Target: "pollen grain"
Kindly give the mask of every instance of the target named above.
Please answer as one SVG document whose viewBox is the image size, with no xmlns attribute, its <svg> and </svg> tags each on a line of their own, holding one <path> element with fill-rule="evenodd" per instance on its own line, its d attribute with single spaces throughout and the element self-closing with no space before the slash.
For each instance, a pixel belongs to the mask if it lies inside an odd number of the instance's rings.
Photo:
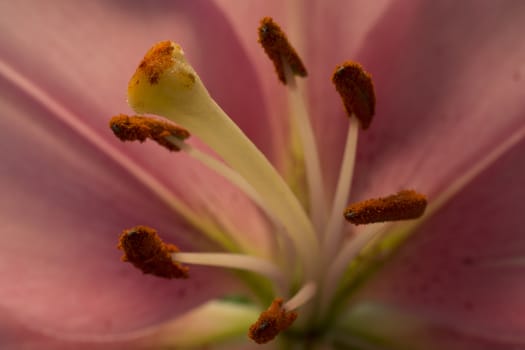
<svg viewBox="0 0 525 350">
<path fill-rule="evenodd" d="M 166 139 L 169 136 L 173 136 L 181 140 L 187 139 L 190 135 L 188 131 L 171 123 L 153 118 L 138 116 L 129 116 L 122 114 L 120 114 L 110 119 L 109 125 L 114 134 L 122 141 L 138 141 L 143 142 L 149 138 L 171 151 L 179 151 L 180 149 Z"/>
<path fill-rule="evenodd" d="M 296 75 L 304 77 L 307 76 L 307 71 L 302 61 L 296 51 L 290 43 L 286 35 L 279 26 L 274 21 L 271 17 L 264 17 L 261 21 L 259 29 L 259 40 L 258 40 L 273 63 L 279 79 L 283 84 L 286 84 L 286 77 L 284 64 L 288 64 L 292 72 Z"/>
<path fill-rule="evenodd" d="M 172 55 L 174 48 L 170 41 L 162 41 L 153 46 L 145 55 L 138 67 L 134 76 L 138 76 L 139 71 L 141 76 L 145 76 L 149 83 L 153 85 L 158 83 L 162 74 L 173 65 Z"/>
<path fill-rule="evenodd" d="M 362 129 L 366 129 L 370 126 L 375 110 L 375 95 L 373 83 L 371 76 L 364 70 L 360 64 L 352 61 L 347 61 L 337 67 L 332 76 L 332 80 L 337 90 L 340 95 L 348 116 L 355 115 L 360 122 Z"/>
<path fill-rule="evenodd" d="M 283 307 L 283 298 L 275 298 L 267 310 L 261 313 L 257 321 L 250 327 L 248 336 L 258 344 L 264 344 L 274 339 L 280 332 L 285 330 L 291 326 L 298 316 L 297 312 L 291 311 L 286 311 Z"/>
<path fill-rule="evenodd" d="M 421 217 L 423 214 L 427 205 L 427 200 L 425 196 L 412 190 L 403 190 L 396 194 L 384 198 L 371 199 L 348 206 L 344 213 L 345 219 L 350 222 L 356 225 L 390 221 L 414 219 Z"/>
<path fill-rule="evenodd" d="M 167 244 L 162 241 L 155 230 L 146 226 L 138 226 L 125 230 L 121 234 L 119 240 L 118 248 L 124 252 L 121 260 L 125 262 L 129 262 L 146 274 L 150 274 L 168 279 L 179 278 L 188 278 L 188 274 L 189 268 L 178 263 L 172 260 L 171 254 L 179 251 L 178 247 L 172 244 Z"/>
</svg>

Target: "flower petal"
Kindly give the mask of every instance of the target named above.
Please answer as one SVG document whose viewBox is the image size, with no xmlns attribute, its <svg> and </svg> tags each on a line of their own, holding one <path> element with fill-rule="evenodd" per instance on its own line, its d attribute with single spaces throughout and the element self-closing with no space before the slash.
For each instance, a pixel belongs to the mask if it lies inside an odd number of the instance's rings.
<svg viewBox="0 0 525 350">
<path fill-rule="evenodd" d="M 159 40 L 172 38 L 182 45 L 214 97 L 269 156 L 273 155 L 271 127 L 268 122 L 254 70 L 223 14 L 211 2 L 198 0 L 190 2 L 158 1 L 146 3 L 139 1 L 96 1 L 74 4 L 68 1 L 55 1 L 52 8 L 47 4 L 31 1 L 22 1 L 8 6 L 0 5 L 3 15 L 0 21 L 0 42 L 3 48 L 2 62 L 16 72 L 29 79 L 34 86 L 45 91 L 56 101 L 72 112 L 74 117 L 129 156 L 177 196 L 182 199 L 200 216 L 214 222 L 215 228 L 231 232 L 241 246 L 264 251 L 266 245 L 266 221 L 257 208 L 226 181 L 216 176 L 196 162 L 183 155 L 174 155 L 154 145 L 132 145 L 119 143 L 106 125 L 110 116 L 130 110 L 125 101 L 127 82 L 147 48 Z M 247 215 L 235 215 L 240 209 Z"/>
<path fill-rule="evenodd" d="M 0 178 L 2 193 L 0 201 L 0 221 L 3 225 L 2 244 L 0 248 L 0 273 L 3 282 L 0 291 L 0 306 L 8 310 L 23 323 L 50 332 L 80 335 L 121 333 L 160 322 L 173 317 L 211 298 L 238 287 L 227 276 L 216 270 L 193 268 L 190 280 L 169 281 L 141 274 L 130 265 L 119 261 L 121 254 L 116 248 L 118 235 L 122 229 L 141 224 L 153 226 L 162 234 L 173 234 L 174 242 L 184 249 L 203 245 L 204 241 L 145 186 L 92 143 L 56 118 L 49 110 L 6 80 L 0 78 L 0 107 L 3 113 L 0 123 L 3 133 L 0 150 L 0 157 L 3 163 Z"/>
<path fill-rule="evenodd" d="M 317 140 L 321 156 L 324 179 L 328 189 L 333 190 L 336 184 L 348 126 L 347 118 L 344 108 L 331 80 L 335 67 L 348 60 L 357 60 L 357 56 L 361 48 L 368 45 L 381 45 L 381 43 L 368 41 L 368 32 L 384 20 L 384 14 L 393 2 L 389 0 L 371 1 L 339 1 L 335 0 L 326 2 L 311 0 L 303 8 L 305 18 L 302 23 L 304 52 L 303 56 L 309 72 L 308 85 L 308 97 L 313 126 L 316 132 Z M 373 120 L 371 128 L 375 127 L 377 121 Z M 363 67 L 369 71 L 366 60 Z"/>
<path fill-rule="evenodd" d="M 99 342 L 93 341 L 56 338 L 50 335 L 41 333 L 34 329 L 28 327 L 12 316 L 9 312 L 0 307 L 0 346 L 2 349 L 17 350 L 30 350 L 34 349 L 43 350 L 67 350 L 71 349 L 86 350 L 148 350 L 144 345 L 137 342 L 136 339 L 131 340 L 111 341 Z"/>
<path fill-rule="evenodd" d="M 211 301 L 186 313 L 180 317 L 157 327 L 153 327 L 129 334 L 125 338 L 115 335 L 107 337 L 59 338 L 36 329 L 32 329 L 12 318 L 6 310 L 1 310 L 0 317 L 0 347 L 15 350 L 30 349 L 49 350 L 84 349 L 105 350 L 132 349 L 143 350 L 171 348 L 200 348 L 204 347 L 212 349 L 245 349 L 252 348 L 247 338 L 247 330 L 252 322 L 259 316 L 260 310 L 252 306 L 221 301 Z"/>
<path fill-rule="evenodd" d="M 500 344 L 524 346 L 525 318 L 525 286 L 523 275 L 525 268 L 525 239 L 523 235 L 523 216 L 525 193 L 522 183 L 525 176 L 525 164 L 522 160 L 525 149 L 525 141 L 522 141 L 469 185 L 455 198 L 425 223 L 415 235 L 411 238 L 362 291 L 361 300 L 391 305 L 400 310 L 453 333 Z"/>
<path fill-rule="evenodd" d="M 525 45 L 519 33 L 525 20 L 525 4 L 514 2 L 464 1 L 459 4 L 454 1 L 416 2 L 398 2 L 386 11 L 374 29 L 370 31 L 358 58 L 374 76 L 377 99 L 377 115 L 369 131 L 363 134 L 360 142 L 355 178 L 355 197 L 361 199 L 397 192 L 400 188 L 414 188 L 432 197 L 441 190 L 454 178 L 456 173 L 464 171 L 474 164 L 496 144 L 508 137 L 517 128 L 522 126 L 525 107 Z"/>
</svg>

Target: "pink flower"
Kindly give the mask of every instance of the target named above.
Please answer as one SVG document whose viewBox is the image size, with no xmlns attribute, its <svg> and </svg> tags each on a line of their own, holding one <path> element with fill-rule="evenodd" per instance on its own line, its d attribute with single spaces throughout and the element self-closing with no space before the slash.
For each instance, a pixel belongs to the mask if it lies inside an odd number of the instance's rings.
<svg viewBox="0 0 525 350">
<path fill-rule="evenodd" d="M 525 47 L 521 36 L 525 7 L 519 2 L 463 1 L 420 1 L 246 2 L 229 0 L 207 1 L 107 1 L 20 1 L 0 5 L 2 131 L 1 212 L 3 231 L 0 253 L 0 346 L 7 349 L 136 348 L 219 344 L 228 348 L 256 346 L 245 337 L 248 328 L 275 296 L 290 301 L 298 291 L 306 292 L 297 304 L 298 319 L 290 329 L 265 346 L 273 348 L 280 342 L 311 343 L 320 348 L 405 349 L 517 349 L 525 347 L 525 305 L 523 216 L 525 163 L 523 159 L 525 126 Z M 290 254 L 279 254 L 285 261 L 275 260 L 272 241 L 288 232 L 297 213 L 273 211 L 285 228 L 278 231 L 265 212 L 241 190 L 188 155 L 169 152 L 154 143 L 120 143 L 106 125 L 112 115 L 132 112 L 126 104 L 125 86 L 145 51 L 159 40 L 172 39 L 178 42 L 213 98 L 273 164 L 309 212 L 306 196 L 334 198 L 349 124 L 330 77 L 335 67 L 349 58 L 359 62 L 373 75 L 377 101 L 376 114 L 369 130 L 359 132 L 359 142 L 349 203 L 387 195 L 409 188 L 428 195 L 429 206 L 422 220 L 358 227 L 345 223 L 336 236 L 333 256 L 325 250 L 307 250 L 316 239 L 323 241 L 330 205 L 322 202 L 307 216 L 314 229 L 304 233 L 306 248 L 301 251 L 297 234 L 292 234 Z M 144 274 L 119 261 L 121 254 L 115 247 L 118 232 L 137 225 L 153 226 L 167 242 L 176 243 L 183 252 L 234 251 L 250 257 L 283 268 L 283 296 L 271 289 L 264 276 L 233 273 L 226 268 L 190 266 L 190 279 L 167 280 Z M 278 82 L 268 59 L 256 41 L 257 22 L 265 15 L 271 15 L 285 30 L 310 72 L 303 80 L 307 106 L 316 139 L 322 172 L 321 186 L 307 187 L 300 144 L 288 110 L 288 88 Z M 206 151 L 206 130 L 182 124 L 193 133 L 187 144 Z M 351 242 L 365 242 L 370 238 L 382 238 L 355 260 Z M 262 182 L 262 187 L 253 186 L 265 201 L 275 193 L 272 184 Z M 311 279 L 293 276 L 295 263 L 312 270 Z M 241 158 L 233 168 L 249 170 L 254 159 Z"/>
</svg>

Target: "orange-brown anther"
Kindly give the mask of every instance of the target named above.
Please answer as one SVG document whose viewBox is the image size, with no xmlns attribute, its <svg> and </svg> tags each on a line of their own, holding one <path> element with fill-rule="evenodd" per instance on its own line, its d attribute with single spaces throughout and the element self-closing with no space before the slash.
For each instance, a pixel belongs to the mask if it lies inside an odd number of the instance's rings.
<svg viewBox="0 0 525 350">
<path fill-rule="evenodd" d="M 372 79 L 369 73 L 365 71 L 359 63 L 348 61 L 337 67 L 331 79 L 335 85 L 336 89 L 340 95 L 348 115 L 354 114 L 358 119 L 362 128 L 367 129 L 370 125 L 373 116 L 375 112 L 375 94 Z"/>
<path fill-rule="evenodd" d="M 168 279 L 177 278 L 188 278 L 188 268 L 172 260 L 171 254 L 180 251 L 174 244 L 167 244 L 162 241 L 154 229 L 144 226 L 138 226 L 133 228 L 123 231 L 119 239 L 118 249 L 122 250 L 124 254 L 121 259 L 122 261 L 129 262 L 146 274 L 150 274 Z"/>
<path fill-rule="evenodd" d="M 261 20 L 261 24 L 259 28 L 259 41 L 266 53 L 272 61 L 279 79 L 284 84 L 286 84 L 286 78 L 284 64 L 288 64 L 291 70 L 294 74 L 302 77 L 307 76 L 307 71 L 299 56 L 288 40 L 287 36 L 273 20 L 271 17 L 266 17 Z"/>
<path fill-rule="evenodd" d="M 167 136 L 173 136 L 181 140 L 185 140 L 190 136 L 189 132 L 168 122 L 146 117 L 136 116 L 129 116 L 122 114 L 112 117 L 109 123 L 111 129 L 118 138 L 123 141 L 138 141 L 143 142 L 148 138 L 157 142 L 157 143 L 171 151 L 179 151 L 180 149 L 166 139 Z"/>
<path fill-rule="evenodd" d="M 427 200 L 425 196 L 412 190 L 403 190 L 396 194 L 384 198 L 372 199 L 350 205 L 345 211 L 344 215 L 347 220 L 356 225 L 399 220 L 415 219 L 423 215 L 427 204 Z"/>
<path fill-rule="evenodd" d="M 172 55 L 174 48 L 170 41 L 163 41 L 158 43 L 148 51 L 139 65 L 136 71 L 141 71 L 152 85 L 157 84 L 162 73 L 171 67 L 174 63 L 172 59 Z"/>
<path fill-rule="evenodd" d="M 280 332 L 285 330 L 290 327 L 297 317 L 297 313 L 293 311 L 287 311 L 282 307 L 283 299 L 279 298 L 275 298 L 267 310 L 261 313 L 257 321 L 250 327 L 248 336 L 258 344 L 264 344 L 274 339 Z"/>
</svg>

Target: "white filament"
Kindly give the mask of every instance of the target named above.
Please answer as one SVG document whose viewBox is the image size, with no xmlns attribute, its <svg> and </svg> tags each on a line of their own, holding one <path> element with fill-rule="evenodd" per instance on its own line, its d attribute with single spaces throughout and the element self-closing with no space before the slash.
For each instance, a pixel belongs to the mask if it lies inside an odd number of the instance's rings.
<svg viewBox="0 0 525 350">
<path fill-rule="evenodd" d="M 326 221 L 326 200 L 323 181 L 322 177 L 320 160 L 316 141 L 308 111 L 306 102 L 299 87 L 294 74 L 289 65 L 283 59 L 283 67 L 285 72 L 286 84 L 288 92 L 290 113 L 293 117 L 298 128 L 300 138 L 304 156 L 308 188 L 309 209 L 310 215 L 317 233 L 322 233 L 322 227 Z"/>
<path fill-rule="evenodd" d="M 311 281 L 305 284 L 291 299 L 286 302 L 283 306 L 285 310 L 290 311 L 294 310 L 298 308 L 306 303 L 316 294 L 317 288 L 316 284 Z"/>
<path fill-rule="evenodd" d="M 331 257 L 335 254 L 337 247 L 341 240 L 343 220 L 343 211 L 347 203 L 353 178 L 358 136 L 359 122 L 353 113 L 350 117 L 347 137 L 338 181 L 330 215 L 327 227 L 324 232 L 324 241 L 323 248 L 325 257 Z"/>
<path fill-rule="evenodd" d="M 269 261 L 249 255 L 226 253 L 172 253 L 172 259 L 177 262 L 198 265 L 213 266 L 217 267 L 230 268 L 254 272 L 264 276 L 271 280 L 275 285 L 284 290 L 288 287 L 286 277 L 279 268 Z"/>
</svg>

